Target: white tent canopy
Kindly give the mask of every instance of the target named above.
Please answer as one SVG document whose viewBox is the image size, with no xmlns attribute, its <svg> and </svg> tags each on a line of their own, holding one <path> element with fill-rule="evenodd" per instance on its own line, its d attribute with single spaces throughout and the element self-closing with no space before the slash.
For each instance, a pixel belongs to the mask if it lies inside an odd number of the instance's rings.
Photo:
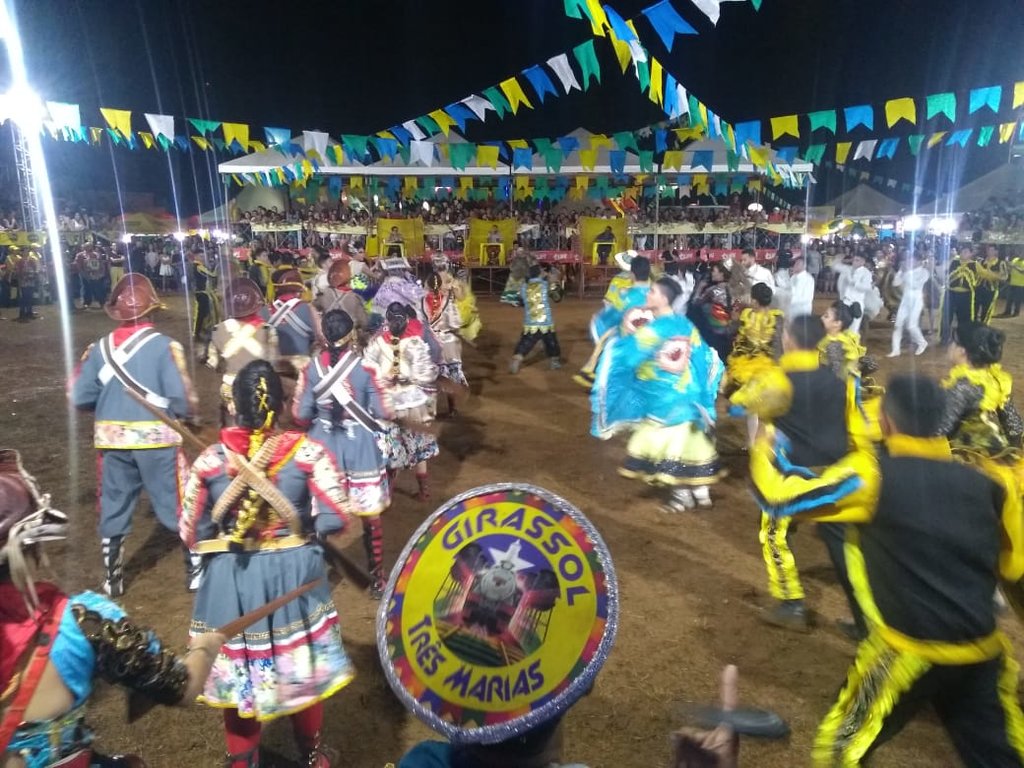
<svg viewBox="0 0 1024 768">
<path fill-rule="evenodd" d="M 1010 199 L 1012 208 L 1024 204 L 1024 166 L 1006 164 L 950 193 L 938 199 L 932 204 L 921 206 L 923 210 L 940 214 L 961 213 L 979 210 L 993 199 Z"/>
<path fill-rule="evenodd" d="M 901 216 L 906 206 L 880 192 L 866 184 L 861 184 L 831 201 L 827 205 L 834 207 L 836 216 L 853 219 L 892 218 Z"/>
</svg>

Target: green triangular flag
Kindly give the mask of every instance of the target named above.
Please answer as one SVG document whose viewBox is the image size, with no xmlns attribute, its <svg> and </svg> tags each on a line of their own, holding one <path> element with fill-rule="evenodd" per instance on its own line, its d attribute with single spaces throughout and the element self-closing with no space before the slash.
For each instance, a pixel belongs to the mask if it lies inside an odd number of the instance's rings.
<svg viewBox="0 0 1024 768">
<path fill-rule="evenodd" d="M 639 151 L 635 136 L 631 131 L 624 131 L 613 134 L 613 138 L 617 145 L 617 148 L 621 150 L 627 150 L 631 149 L 635 152 Z"/>
<path fill-rule="evenodd" d="M 546 167 L 555 173 L 559 173 L 560 172 L 563 160 L 563 155 L 561 149 L 557 147 L 549 147 L 546 152 L 542 153 L 544 158 Z"/>
<path fill-rule="evenodd" d="M 977 142 L 977 146 L 984 147 L 988 145 L 993 135 L 994 130 L 994 126 L 984 126 L 979 129 L 979 134 Z"/>
<path fill-rule="evenodd" d="M 754 7 L 756 11 L 759 11 L 762 3 L 762 0 L 751 0 Z"/>
<path fill-rule="evenodd" d="M 348 151 L 352 155 L 361 160 L 367 152 L 368 146 L 368 136 L 344 134 L 341 136 L 343 145 Z"/>
<path fill-rule="evenodd" d="M 215 131 L 222 124 L 218 121 L 205 120 L 194 118 L 188 118 L 189 122 L 193 125 L 197 132 L 204 137 L 209 133 Z"/>
<path fill-rule="evenodd" d="M 825 128 L 835 134 L 836 130 L 836 123 L 837 119 L 835 110 L 825 110 L 816 112 L 808 113 L 808 117 L 811 131 L 821 128 Z"/>
<path fill-rule="evenodd" d="M 645 61 L 636 61 L 636 75 L 639 81 L 641 91 L 645 93 L 648 91 L 650 84 L 650 73 L 649 64 Z"/>
<path fill-rule="evenodd" d="M 700 102 L 692 95 L 688 95 L 689 113 L 689 119 L 690 125 L 694 127 L 699 126 L 705 126 L 705 121 L 701 113 L 700 106 Z"/>
<path fill-rule="evenodd" d="M 581 11 L 586 14 L 587 18 L 592 20 L 591 12 L 587 6 L 585 0 L 564 0 L 564 10 L 565 14 L 568 18 L 579 19 L 583 18 Z"/>
<path fill-rule="evenodd" d="M 411 149 L 409 145 L 399 145 L 399 153 L 401 157 L 404 164 L 408 165 L 410 161 Z"/>
<path fill-rule="evenodd" d="M 942 93 L 927 96 L 926 105 L 926 119 L 930 119 L 937 115 L 942 114 L 946 116 L 951 122 L 955 121 L 956 109 L 956 95 L 953 93 Z"/>
<path fill-rule="evenodd" d="M 826 144 L 815 144 L 807 147 L 802 157 L 808 162 L 813 163 L 820 163 L 823 157 L 826 148 Z"/>
<path fill-rule="evenodd" d="M 419 125 L 426 131 L 428 135 L 434 135 L 441 132 L 440 126 L 429 115 L 425 115 L 415 119 L 415 123 Z"/>
<path fill-rule="evenodd" d="M 503 118 L 505 114 L 511 112 L 511 108 L 507 100 L 497 87 L 492 86 L 482 91 L 482 95 L 490 102 L 494 108 L 499 119 Z"/>
<path fill-rule="evenodd" d="M 727 167 L 729 171 L 735 171 L 739 169 L 740 162 L 740 158 L 739 154 L 730 150 L 727 150 Z"/>
<path fill-rule="evenodd" d="M 590 78 L 593 77 L 600 84 L 600 69 L 596 54 L 594 47 L 594 40 L 591 39 L 586 42 L 573 48 L 574 54 L 580 66 L 581 70 L 584 90 L 589 89 Z"/>
<path fill-rule="evenodd" d="M 542 138 L 537 138 L 532 140 L 536 151 L 539 155 L 545 156 L 552 146 L 552 142 L 550 139 Z"/>
<path fill-rule="evenodd" d="M 453 168 L 460 170 L 466 168 L 469 163 L 474 160 L 476 152 L 476 145 L 471 143 L 457 143 L 449 145 L 450 153 L 450 160 Z"/>
<path fill-rule="evenodd" d="M 924 135 L 911 135 L 907 137 L 908 143 L 912 156 L 917 156 L 924 138 Z"/>
<path fill-rule="evenodd" d="M 654 151 L 643 150 L 638 152 L 639 160 L 639 165 L 642 172 L 652 172 L 654 168 Z"/>
</svg>

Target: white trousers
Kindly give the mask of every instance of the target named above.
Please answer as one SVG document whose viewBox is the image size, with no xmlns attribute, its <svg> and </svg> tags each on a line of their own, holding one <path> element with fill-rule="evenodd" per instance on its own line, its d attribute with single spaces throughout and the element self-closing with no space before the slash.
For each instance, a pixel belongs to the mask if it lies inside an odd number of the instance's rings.
<svg viewBox="0 0 1024 768">
<path fill-rule="evenodd" d="M 904 330 L 908 333 L 916 348 L 920 348 L 926 345 L 926 341 L 921 331 L 919 322 L 924 307 L 923 298 L 923 291 L 905 291 L 897 311 L 892 339 L 892 351 L 896 354 L 900 351 Z"/>
</svg>

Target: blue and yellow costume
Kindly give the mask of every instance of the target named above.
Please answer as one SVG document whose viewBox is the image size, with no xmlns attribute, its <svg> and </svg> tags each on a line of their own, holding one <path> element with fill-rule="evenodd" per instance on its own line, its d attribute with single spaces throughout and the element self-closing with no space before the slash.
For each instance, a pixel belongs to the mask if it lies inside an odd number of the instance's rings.
<svg viewBox="0 0 1024 768">
<path fill-rule="evenodd" d="M 722 473 L 714 440 L 715 402 L 723 370 L 720 359 L 688 319 L 671 314 L 658 317 L 629 336 L 619 339 L 603 356 L 592 396 L 594 412 L 592 434 L 604 440 L 625 429 L 632 430 L 625 460 L 619 471 L 623 476 L 645 480 L 649 485 L 700 486 L 716 483 Z"/>
<path fill-rule="evenodd" d="M 589 359 L 574 378 L 576 382 L 587 388 L 592 387 L 595 379 L 595 372 L 602 355 L 612 341 L 622 334 L 622 324 L 628 312 L 645 306 L 650 286 L 650 282 L 634 283 L 631 275 L 629 283 L 625 288 L 613 292 L 611 287 L 606 294 L 604 307 L 592 317 L 590 324 L 590 335 L 595 347 Z"/>
</svg>

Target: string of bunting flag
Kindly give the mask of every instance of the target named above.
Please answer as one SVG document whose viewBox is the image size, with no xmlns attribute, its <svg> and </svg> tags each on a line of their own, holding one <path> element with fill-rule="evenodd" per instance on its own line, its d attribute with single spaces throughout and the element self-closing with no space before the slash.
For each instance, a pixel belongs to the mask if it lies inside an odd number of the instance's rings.
<svg viewBox="0 0 1024 768">
<path fill-rule="evenodd" d="M 989 125 L 965 125 L 958 117 L 976 123 L 989 113 L 994 116 L 1024 107 L 1024 80 L 1013 84 L 981 87 L 960 94 L 950 92 L 928 95 L 921 101 L 908 97 L 889 99 L 881 109 L 865 104 L 736 123 L 737 141 L 760 143 L 763 136 L 775 142 L 804 138 L 808 140 L 800 154 L 806 160 L 817 164 L 822 162 L 829 147 L 835 148 L 830 159 L 840 166 L 851 160 L 893 159 L 904 144 L 912 156 L 918 156 L 922 145 L 930 148 L 941 146 L 965 148 L 969 146 L 987 147 L 995 139 L 1001 144 L 1024 139 L 1024 123 L 1016 119 L 1000 121 Z M 877 117 L 889 129 L 924 128 L 931 120 L 931 130 L 903 135 L 873 136 L 863 137 L 864 132 L 875 131 Z M 859 133 L 863 138 L 844 137 L 840 141 L 840 114 L 845 134 Z M 797 147 L 775 148 L 780 154 L 796 153 Z"/>
</svg>

